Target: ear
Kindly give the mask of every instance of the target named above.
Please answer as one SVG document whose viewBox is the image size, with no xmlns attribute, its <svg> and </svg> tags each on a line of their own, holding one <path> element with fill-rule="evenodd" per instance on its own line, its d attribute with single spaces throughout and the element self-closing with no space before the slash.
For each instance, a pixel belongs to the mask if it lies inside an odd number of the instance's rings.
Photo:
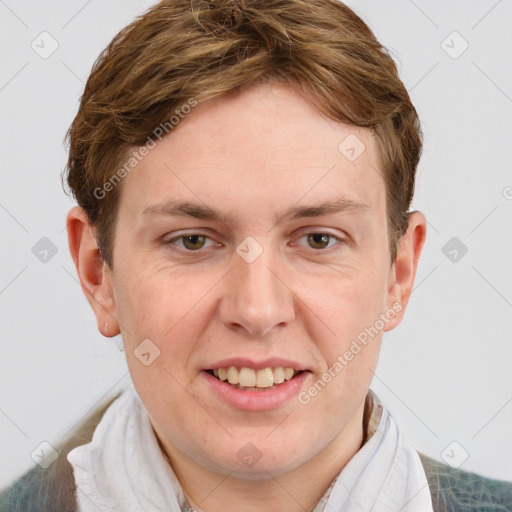
<svg viewBox="0 0 512 512">
<path fill-rule="evenodd" d="M 68 212 L 66 220 L 69 249 L 76 268 L 82 289 L 96 317 L 99 331 L 106 337 L 112 337 L 120 333 L 119 325 L 117 320 L 115 299 L 111 282 L 111 270 L 102 258 L 96 240 L 96 229 L 92 227 L 85 211 L 80 206 L 75 206 Z"/>
<path fill-rule="evenodd" d="M 397 253 L 397 258 L 390 268 L 388 293 L 387 300 L 387 306 L 388 310 L 394 310 L 397 314 L 386 325 L 383 331 L 389 331 L 398 325 L 401 321 L 404 315 L 412 290 L 417 269 L 419 259 L 426 237 L 426 219 L 422 212 L 416 211 L 408 214 L 408 227 L 407 231 L 400 241 Z"/>
</svg>

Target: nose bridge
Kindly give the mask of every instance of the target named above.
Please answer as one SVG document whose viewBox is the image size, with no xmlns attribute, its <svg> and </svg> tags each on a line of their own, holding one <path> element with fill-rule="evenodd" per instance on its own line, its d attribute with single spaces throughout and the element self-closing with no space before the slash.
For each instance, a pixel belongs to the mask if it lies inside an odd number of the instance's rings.
<svg viewBox="0 0 512 512">
<path fill-rule="evenodd" d="M 264 336 L 275 326 L 292 321 L 294 315 L 293 294 L 284 283 L 286 281 L 285 276 L 279 276 L 283 271 L 272 251 L 269 244 L 256 243 L 252 239 L 247 245 L 241 244 L 233 260 L 234 270 L 231 274 L 227 293 L 223 298 L 222 319 L 228 328 L 244 329 L 252 335 Z M 246 256 L 259 249 L 260 253 L 254 260 Z"/>
</svg>

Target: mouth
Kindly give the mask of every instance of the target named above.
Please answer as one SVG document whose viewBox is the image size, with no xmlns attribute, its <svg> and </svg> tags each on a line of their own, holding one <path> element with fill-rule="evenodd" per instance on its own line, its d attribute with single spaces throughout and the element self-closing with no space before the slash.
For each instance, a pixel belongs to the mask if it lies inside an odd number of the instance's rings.
<svg viewBox="0 0 512 512">
<path fill-rule="evenodd" d="M 247 391 L 267 391 L 279 388 L 285 383 L 294 379 L 305 371 L 287 367 L 280 366 L 274 367 L 268 367 L 260 369 L 255 369 L 248 367 L 227 366 L 227 367 L 209 369 L 205 371 L 210 375 L 236 389 Z"/>
</svg>

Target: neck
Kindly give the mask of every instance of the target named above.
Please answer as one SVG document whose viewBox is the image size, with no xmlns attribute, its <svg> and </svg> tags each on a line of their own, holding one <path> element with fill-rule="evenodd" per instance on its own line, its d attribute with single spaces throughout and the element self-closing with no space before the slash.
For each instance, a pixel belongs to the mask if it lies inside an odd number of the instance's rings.
<svg viewBox="0 0 512 512">
<path fill-rule="evenodd" d="M 258 512 L 262 510 L 269 512 L 297 512 L 312 511 L 337 476 L 360 448 L 366 436 L 363 422 L 364 402 L 349 424 L 317 455 L 302 465 L 275 478 L 269 472 L 269 479 L 254 480 L 216 473 L 205 468 L 175 449 L 164 451 L 174 471 L 191 506 L 199 512 Z"/>
</svg>

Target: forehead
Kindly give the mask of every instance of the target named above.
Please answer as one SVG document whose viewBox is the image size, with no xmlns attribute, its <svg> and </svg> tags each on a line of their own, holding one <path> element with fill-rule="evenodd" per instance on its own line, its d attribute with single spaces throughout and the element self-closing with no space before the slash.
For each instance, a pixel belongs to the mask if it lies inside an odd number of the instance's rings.
<svg viewBox="0 0 512 512">
<path fill-rule="evenodd" d="M 143 158 L 124 180 L 121 198 L 121 210 L 129 204 L 132 214 L 140 213 L 155 204 L 173 199 L 190 200 L 237 211 L 241 215 L 259 215 L 266 211 L 274 216 L 276 212 L 300 202 L 318 204 L 319 200 L 346 200 L 369 205 L 380 210 L 383 205 L 385 185 L 379 167 L 378 149 L 372 132 L 332 120 L 323 115 L 294 87 L 283 85 L 260 84 L 198 104 Z"/>
</svg>

